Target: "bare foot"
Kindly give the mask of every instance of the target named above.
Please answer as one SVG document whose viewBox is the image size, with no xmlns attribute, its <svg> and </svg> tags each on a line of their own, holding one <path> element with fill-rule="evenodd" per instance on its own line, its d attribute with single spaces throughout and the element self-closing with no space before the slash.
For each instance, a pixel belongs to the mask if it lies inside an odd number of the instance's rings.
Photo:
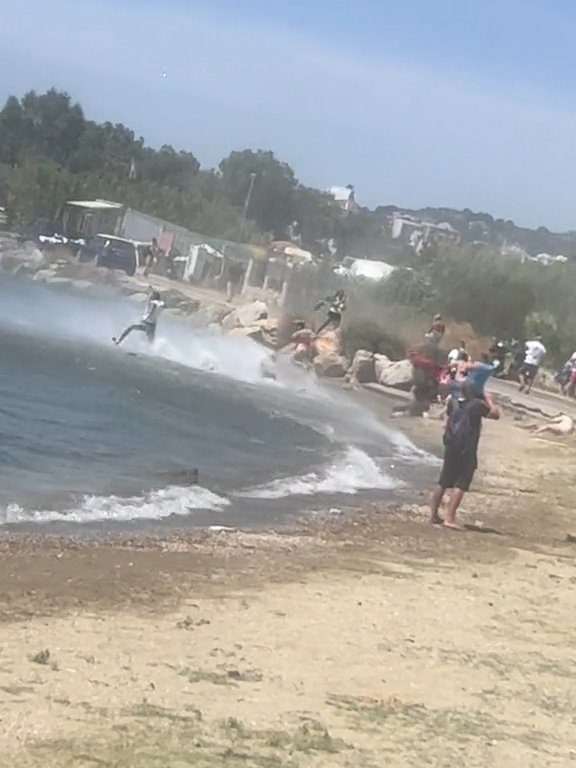
<svg viewBox="0 0 576 768">
<path fill-rule="evenodd" d="M 432 515 L 430 519 L 430 523 L 434 525 L 440 525 L 444 524 L 444 520 L 436 513 L 437 514 Z"/>
</svg>

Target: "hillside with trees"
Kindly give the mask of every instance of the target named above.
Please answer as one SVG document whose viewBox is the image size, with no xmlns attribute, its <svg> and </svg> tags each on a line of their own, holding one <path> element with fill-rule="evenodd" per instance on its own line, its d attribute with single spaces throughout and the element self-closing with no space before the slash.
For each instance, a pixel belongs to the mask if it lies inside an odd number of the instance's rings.
<svg viewBox="0 0 576 768">
<path fill-rule="evenodd" d="M 441 310 L 449 318 L 470 322 L 480 334 L 514 337 L 543 333 L 553 359 L 560 362 L 576 345 L 572 332 L 576 318 L 573 296 L 576 267 L 572 262 L 551 267 L 502 256 L 502 245 L 516 244 L 531 254 L 546 252 L 576 258 L 576 233 L 554 234 L 543 228 L 529 230 L 485 214 L 441 208 L 407 211 L 391 206 L 344 212 L 328 194 L 301 184 L 291 167 L 269 151 L 249 150 L 233 152 L 214 169 L 204 169 L 193 153 L 166 146 L 154 150 L 124 124 L 98 123 L 86 118 L 81 107 L 66 94 L 53 89 L 42 95 L 30 92 L 22 98 L 10 97 L 0 112 L 0 204 L 6 207 L 10 227 L 21 230 L 40 217 L 54 220 L 66 199 L 107 198 L 213 237 L 258 243 L 287 238 L 295 221 L 303 245 L 321 257 L 340 259 L 346 256 L 384 259 L 400 267 L 387 282 L 364 285 L 357 305 L 363 307 L 370 320 L 391 331 L 390 317 L 402 318 L 404 310 L 416 318 Z M 448 222 L 460 233 L 460 245 L 435 247 L 420 256 L 408 244 L 391 239 L 390 225 L 393 215 L 400 212 L 433 223 Z"/>
<path fill-rule="evenodd" d="M 207 235 L 257 243 L 287 238 L 290 225 L 296 221 L 303 245 L 319 255 L 357 256 L 410 264 L 411 254 L 390 238 L 390 217 L 400 209 L 386 205 L 371 211 L 363 207 L 351 214 L 343 214 L 330 195 L 302 184 L 291 167 L 266 150 L 234 151 L 214 169 L 204 169 L 192 152 L 179 150 L 167 145 L 157 149 L 147 146 L 144 139 L 122 124 L 100 123 L 87 119 L 81 106 L 65 93 L 52 89 L 42 95 L 31 91 L 21 98 L 9 97 L 0 113 L 0 204 L 6 207 L 11 227 L 24 228 L 39 217 L 53 219 L 67 199 L 104 198 L 114 200 Z M 521 229 L 511 222 L 468 211 L 430 208 L 406 213 L 437 223 L 446 221 L 457 229 L 464 243 L 480 241 L 492 247 L 515 242 L 530 253 L 549 252 L 576 258 L 576 233 L 556 235 L 543 228 L 535 230 Z M 248 211 L 245 206 L 252 179 L 254 183 Z"/>
<path fill-rule="evenodd" d="M 208 235 L 239 239 L 283 238 L 292 221 L 298 220 L 304 241 L 314 248 L 321 241 L 338 234 L 340 216 L 330 196 L 301 184 L 290 167 L 276 158 L 272 152 L 247 150 L 233 153 L 222 161 L 217 169 L 202 169 L 194 154 L 167 146 L 156 149 L 146 146 L 144 139 L 122 124 L 97 123 L 86 118 L 80 105 L 73 102 L 68 94 L 52 89 L 41 96 L 31 91 L 21 99 L 10 96 L 0 113 L 0 203 L 6 206 L 11 226 L 19 229 L 39 217 L 53 218 L 67 199 L 105 198 L 114 200 Z M 248 212 L 243 210 L 253 173 L 256 178 Z M 247 225 L 242 224 L 247 213 Z"/>
</svg>

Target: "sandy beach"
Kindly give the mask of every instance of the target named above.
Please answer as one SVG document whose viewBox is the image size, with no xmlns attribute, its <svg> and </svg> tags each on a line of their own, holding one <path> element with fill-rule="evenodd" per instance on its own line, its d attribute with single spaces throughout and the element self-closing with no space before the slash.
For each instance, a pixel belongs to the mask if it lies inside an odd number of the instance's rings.
<svg viewBox="0 0 576 768">
<path fill-rule="evenodd" d="M 14 536 L 0 540 L 0 766 L 152 768 L 196 766 L 458 766 L 565 766 L 576 760 L 574 706 L 575 581 L 572 507 L 574 442 L 533 438 L 509 415 L 501 423 L 487 425 L 481 450 L 482 469 L 464 506 L 462 520 L 473 528 L 463 533 L 440 530 L 427 522 L 425 502 L 400 509 L 374 508 L 309 522 L 290 532 L 189 532 L 143 538 L 96 541 Z M 424 446 L 439 445 L 440 423 L 423 420 L 401 424 Z"/>
</svg>

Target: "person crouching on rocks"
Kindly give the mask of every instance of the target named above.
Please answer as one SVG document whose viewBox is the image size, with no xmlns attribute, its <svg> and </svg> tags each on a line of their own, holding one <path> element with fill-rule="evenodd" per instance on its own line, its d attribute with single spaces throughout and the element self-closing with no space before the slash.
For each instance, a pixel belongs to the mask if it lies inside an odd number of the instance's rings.
<svg viewBox="0 0 576 768">
<path fill-rule="evenodd" d="M 294 350 L 292 354 L 292 361 L 298 365 L 307 366 L 311 365 L 317 353 L 316 345 L 315 343 L 317 336 L 311 329 L 307 328 L 305 322 L 298 320 L 293 325 L 294 330 L 291 341 L 294 346 Z"/>
</svg>

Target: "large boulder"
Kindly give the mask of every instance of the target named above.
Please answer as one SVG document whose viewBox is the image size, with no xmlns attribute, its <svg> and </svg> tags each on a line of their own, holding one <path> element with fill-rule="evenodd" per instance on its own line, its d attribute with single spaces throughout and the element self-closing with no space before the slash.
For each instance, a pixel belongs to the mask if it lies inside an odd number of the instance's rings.
<svg viewBox="0 0 576 768">
<path fill-rule="evenodd" d="M 149 297 L 147 293 L 133 293 L 127 298 L 132 302 L 139 304 L 143 304 L 147 303 Z"/>
<path fill-rule="evenodd" d="M 273 349 L 276 349 L 277 331 L 276 323 L 266 320 L 261 320 L 250 326 L 244 327 L 238 326 L 229 331 L 228 335 L 232 337 L 241 338 L 251 338 L 257 342 Z"/>
<path fill-rule="evenodd" d="M 340 335 L 338 331 L 331 330 L 333 331 L 326 331 L 316 338 L 315 346 L 319 356 L 324 356 L 333 353 L 340 354 Z"/>
<path fill-rule="evenodd" d="M 48 269 L 41 269 L 35 273 L 32 279 L 41 282 L 45 282 L 49 279 L 54 278 L 57 274 L 56 270 Z"/>
<path fill-rule="evenodd" d="M 356 353 L 350 367 L 347 372 L 347 376 L 350 382 L 359 384 L 372 383 L 376 382 L 375 361 L 373 353 L 368 350 L 359 349 Z"/>
<path fill-rule="evenodd" d="M 394 364 L 385 354 L 374 353 L 374 358 L 375 378 L 376 382 L 380 382 L 381 378 L 383 375 L 384 371 Z"/>
<path fill-rule="evenodd" d="M 413 381 L 413 368 L 412 363 L 408 360 L 404 360 L 398 362 L 392 363 L 380 371 L 378 382 L 383 385 L 403 389 L 410 389 Z"/>
<path fill-rule="evenodd" d="M 236 327 L 231 330 L 228 335 L 232 338 L 249 338 L 260 343 L 263 341 L 262 330 L 258 325 L 253 326 L 245 327 Z"/>
<path fill-rule="evenodd" d="M 35 272 L 43 267 L 46 263 L 46 259 L 43 253 L 32 243 L 27 242 L 22 245 L 14 243 L 8 244 L 4 243 L 0 256 L 2 268 L 7 271 L 19 271 Z"/>
<path fill-rule="evenodd" d="M 314 368 L 317 375 L 323 377 L 336 378 L 340 378 L 344 376 L 346 372 L 348 360 L 337 352 L 328 352 L 328 353 L 316 356 L 314 359 Z"/>
<path fill-rule="evenodd" d="M 269 313 L 267 306 L 263 301 L 256 301 L 245 305 L 234 310 L 221 321 L 224 329 L 229 331 L 237 327 L 248 327 L 253 326 L 259 321 L 267 318 Z"/>
<path fill-rule="evenodd" d="M 230 315 L 228 307 L 221 305 L 210 305 L 202 305 L 193 315 L 190 319 L 199 327 L 210 327 L 217 323 L 219 326 L 225 316 Z"/>
</svg>

